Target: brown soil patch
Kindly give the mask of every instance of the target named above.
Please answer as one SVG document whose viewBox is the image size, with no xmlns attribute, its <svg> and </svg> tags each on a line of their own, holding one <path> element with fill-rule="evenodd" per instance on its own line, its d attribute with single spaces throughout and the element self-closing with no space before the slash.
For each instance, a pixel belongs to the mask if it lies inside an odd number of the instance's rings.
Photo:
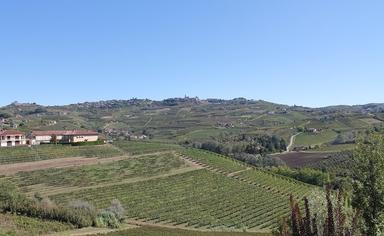
<svg viewBox="0 0 384 236">
<path fill-rule="evenodd" d="M 282 161 L 286 163 L 286 165 L 292 168 L 298 168 L 306 166 L 323 160 L 329 158 L 330 154 L 331 153 L 312 152 L 314 153 L 308 152 L 291 152 L 289 153 L 282 154 L 280 155 L 276 155 L 276 157 L 280 158 Z"/>
</svg>

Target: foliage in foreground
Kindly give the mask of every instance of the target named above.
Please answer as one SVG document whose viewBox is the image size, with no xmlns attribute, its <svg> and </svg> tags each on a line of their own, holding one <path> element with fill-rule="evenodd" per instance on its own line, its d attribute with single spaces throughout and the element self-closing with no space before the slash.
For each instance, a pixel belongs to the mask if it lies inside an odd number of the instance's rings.
<svg viewBox="0 0 384 236">
<path fill-rule="evenodd" d="M 354 194 L 353 205 L 361 209 L 362 217 L 364 220 L 364 232 L 368 235 L 373 236 L 378 235 L 382 235 L 384 231 L 384 172 L 384 135 L 372 134 L 364 138 L 365 139 L 360 138 L 354 154 L 354 159 L 357 166 L 355 180 L 353 184 Z"/>
<path fill-rule="evenodd" d="M 47 199 L 36 194 L 34 199 L 27 198 L 26 196 L 18 191 L 17 187 L 10 182 L 2 180 L 0 183 L 0 211 L 3 213 L 8 213 L 27 216 L 30 217 L 69 223 L 79 228 L 91 226 L 103 227 L 118 228 L 120 223 L 124 218 L 124 210 L 118 200 L 114 200 L 109 208 L 99 211 L 96 210 L 93 206 L 86 202 L 80 201 L 72 202 L 67 206 L 59 206 Z"/>
<path fill-rule="evenodd" d="M 288 167 L 282 166 L 278 167 L 275 167 L 271 168 L 271 171 L 277 174 L 289 177 L 303 182 L 319 186 L 323 186 L 327 184 L 330 180 L 329 174 L 321 171 L 309 168 L 296 169 L 292 169 Z"/>
<path fill-rule="evenodd" d="M 310 207 L 314 203 L 311 204 L 307 197 L 304 198 L 304 212 L 301 208 L 299 203 L 295 201 L 293 197 L 290 198 L 291 215 L 290 219 L 286 219 L 281 222 L 278 229 L 275 233 L 275 235 L 282 236 L 352 236 L 360 235 L 360 228 L 358 223 L 359 215 L 359 211 L 353 211 L 350 207 L 346 206 L 346 199 L 343 199 L 342 195 L 339 191 L 336 196 L 336 201 L 333 197 L 331 193 L 330 187 L 327 187 L 325 199 L 326 203 L 320 205 L 320 208 Z M 325 214 L 322 214 L 322 209 L 326 209 Z M 316 212 L 313 215 L 312 212 Z"/>
</svg>

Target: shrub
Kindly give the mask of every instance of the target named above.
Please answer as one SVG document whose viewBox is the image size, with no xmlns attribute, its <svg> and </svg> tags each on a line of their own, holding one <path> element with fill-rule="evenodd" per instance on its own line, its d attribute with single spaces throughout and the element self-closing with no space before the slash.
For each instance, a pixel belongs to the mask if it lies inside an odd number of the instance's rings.
<svg viewBox="0 0 384 236">
<path fill-rule="evenodd" d="M 109 208 L 107 208 L 107 211 L 109 211 L 115 214 L 116 218 L 121 222 L 124 220 L 125 216 L 125 210 L 118 199 L 113 199 Z"/>
<path fill-rule="evenodd" d="M 99 227 L 118 228 L 119 228 L 120 224 L 120 221 L 119 221 L 114 213 L 108 210 L 102 210 L 98 215 L 96 221 L 96 225 Z"/>
</svg>

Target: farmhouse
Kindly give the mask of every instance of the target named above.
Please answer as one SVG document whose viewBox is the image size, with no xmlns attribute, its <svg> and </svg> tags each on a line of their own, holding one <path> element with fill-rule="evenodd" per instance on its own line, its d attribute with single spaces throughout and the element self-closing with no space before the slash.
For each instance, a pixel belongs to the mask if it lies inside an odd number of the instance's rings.
<svg viewBox="0 0 384 236">
<path fill-rule="evenodd" d="M 96 131 L 82 130 L 52 130 L 48 131 L 33 131 L 31 134 L 32 144 L 34 145 L 38 145 L 44 143 L 58 142 L 59 143 L 68 143 L 89 142 L 98 141 L 99 137 L 99 135 Z"/>
<path fill-rule="evenodd" d="M 26 137 L 24 133 L 16 130 L 0 130 L 0 147 L 11 147 L 23 145 L 26 145 Z"/>
</svg>

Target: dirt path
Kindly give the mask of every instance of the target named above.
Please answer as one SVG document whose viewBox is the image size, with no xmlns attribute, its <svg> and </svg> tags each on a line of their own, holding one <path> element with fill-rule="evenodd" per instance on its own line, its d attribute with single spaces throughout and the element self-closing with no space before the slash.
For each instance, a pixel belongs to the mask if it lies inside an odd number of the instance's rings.
<svg viewBox="0 0 384 236">
<path fill-rule="evenodd" d="M 234 172 L 227 174 L 228 177 L 232 177 L 243 172 L 248 171 L 246 170 L 251 170 L 251 169 L 249 166 L 248 168 Z"/>
<path fill-rule="evenodd" d="M 143 154 L 130 156 L 130 155 L 119 156 L 107 158 L 99 158 L 95 157 L 91 158 L 81 157 L 73 157 L 59 158 L 39 161 L 18 163 L 0 165 L 0 175 L 11 175 L 15 174 L 19 172 L 25 172 L 45 169 L 54 168 L 63 168 L 84 166 L 89 165 L 102 164 L 109 163 L 126 159 L 131 158 L 137 158 L 145 156 L 156 155 L 167 153 L 170 151 L 164 152 L 159 152 Z"/>
<path fill-rule="evenodd" d="M 296 134 L 291 136 L 289 146 L 288 144 L 286 152 L 290 152 L 292 147 L 294 144 L 294 142 L 297 136 L 301 134 L 303 132 L 298 132 L 300 133 L 296 133 Z"/>
<path fill-rule="evenodd" d="M 121 231 L 123 230 L 135 228 L 140 227 L 136 225 L 124 224 L 125 225 L 121 225 L 118 229 L 100 228 L 90 227 L 85 228 L 77 229 L 66 231 L 56 233 L 46 234 L 46 236 L 84 236 L 88 235 L 105 234 L 117 231 Z"/>
<path fill-rule="evenodd" d="M 150 117 L 150 119 L 144 124 L 144 128 L 147 127 L 152 120 L 154 118 Z"/>
</svg>

